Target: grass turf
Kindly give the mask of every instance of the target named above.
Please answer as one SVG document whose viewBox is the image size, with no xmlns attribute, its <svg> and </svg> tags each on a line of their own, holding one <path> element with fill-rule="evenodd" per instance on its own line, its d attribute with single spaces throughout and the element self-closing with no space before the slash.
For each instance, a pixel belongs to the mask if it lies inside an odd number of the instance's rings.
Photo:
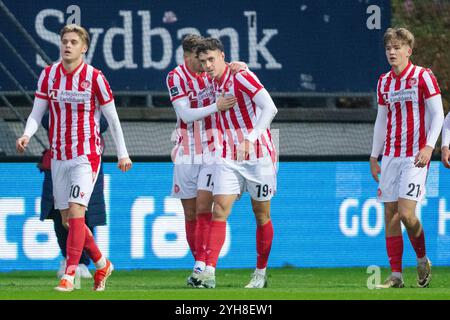
<svg viewBox="0 0 450 320">
<path fill-rule="evenodd" d="M 57 279 L 54 271 L 20 271 L 0 273 L 0 299 L 14 300 L 18 299 L 99 300 L 107 299 L 122 300 L 278 300 L 399 300 L 409 299 L 438 300 L 450 300 L 450 267 L 433 267 L 433 279 L 429 288 L 416 288 L 416 268 L 408 268 L 404 270 L 405 289 L 368 290 L 366 283 L 369 276 L 364 268 L 346 268 L 324 269 L 289 268 L 269 269 L 268 288 L 257 290 L 243 288 L 249 280 L 252 270 L 246 269 L 234 269 L 218 270 L 216 275 L 217 287 L 213 289 L 194 289 L 186 286 L 185 281 L 189 274 L 189 270 L 149 270 L 115 271 L 108 280 L 106 291 L 102 292 L 91 292 L 93 279 L 83 279 L 81 289 L 70 293 L 63 293 L 57 292 L 52 288 L 57 285 Z M 388 274 L 388 269 L 382 269 L 382 281 Z"/>
</svg>

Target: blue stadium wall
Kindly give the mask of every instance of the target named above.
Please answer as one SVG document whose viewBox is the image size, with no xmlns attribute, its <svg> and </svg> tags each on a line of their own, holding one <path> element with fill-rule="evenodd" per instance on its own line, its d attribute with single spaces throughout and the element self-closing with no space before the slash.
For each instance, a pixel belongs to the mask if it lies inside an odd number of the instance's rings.
<svg viewBox="0 0 450 320">
<path fill-rule="evenodd" d="M 379 265 L 386 266 L 388 262 L 385 250 L 383 208 L 375 199 L 377 186 L 370 176 L 368 162 L 282 162 L 279 167 L 278 192 L 273 200 L 272 215 L 275 235 L 268 267 L 294 266 L 299 267 L 338 267 Z M 144 163 L 136 163 L 130 172 L 123 174 L 116 167 L 116 163 L 105 163 L 105 191 L 108 216 L 108 226 L 98 228 L 96 236 L 101 248 L 113 260 L 117 269 L 158 269 L 191 268 L 193 260 L 185 240 L 183 213 L 179 201 L 170 197 L 172 164 L 163 162 Z M 39 204 L 43 177 L 33 163 L 0 163 L 0 271 L 56 269 L 61 258 L 51 220 L 39 221 Z M 446 203 L 450 196 L 450 172 L 442 167 L 439 162 L 432 162 L 427 183 L 427 196 L 418 210 L 426 232 L 427 251 L 434 265 L 450 265 L 450 204 Z M 251 209 L 249 196 L 245 195 L 234 207 L 228 222 L 228 235 L 218 266 L 225 268 L 255 267 L 255 223 Z M 404 265 L 415 266 L 415 255 L 405 233 Z"/>
<path fill-rule="evenodd" d="M 113 91 L 166 91 L 165 80 L 167 73 L 182 61 L 181 39 L 185 34 L 194 32 L 207 36 L 219 37 L 224 42 L 226 59 L 245 61 L 269 91 L 290 92 L 374 92 L 379 75 L 388 69 L 382 41 L 383 33 L 389 25 L 391 16 L 390 0 L 371 1 L 351 0 L 342 1 L 326 0 L 247 1 L 231 0 L 220 0 L 208 5 L 204 0 L 126 1 L 108 1 L 107 7 L 102 2 L 87 0 L 71 1 L 52 0 L 31 1 L 2 0 L 29 34 L 54 62 L 59 59 L 59 32 L 66 23 L 80 23 L 87 28 L 91 36 L 91 45 L 85 60 L 103 71 L 110 83 Z M 0 29 L 15 48 L 37 73 L 46 65 L 4 13 L 0 9 Z M 36 81 L 0 39 L 0 55 L 4 64 L 28 91 L 36 90 Z M 0 91 L 19 90 L 4 73 L 0 71 Z"/>
</svg>

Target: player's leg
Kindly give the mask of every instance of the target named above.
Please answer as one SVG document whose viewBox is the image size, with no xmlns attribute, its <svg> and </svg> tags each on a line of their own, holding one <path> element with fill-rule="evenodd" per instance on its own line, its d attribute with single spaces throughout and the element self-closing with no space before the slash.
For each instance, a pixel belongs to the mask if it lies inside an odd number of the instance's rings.
<svg viewBox="0 0 450 320">
<path fill-rule="evenodd" d="M 199 274 L 198 278 L 199 282 L 199 287 L 210 288 L 215 288 L 216 284 L 215 278 L 215 274 L 218 258 L 226 237 L 226 229 L 227 219 L 231 211 L 234 202 L 237 198 L 237 194 L 228 195 L 221 194 L 217 195 L 214 195 L 213 215 L 210 227 L 209 234 L 206 246 L 207 257 L 205 270 Z"/>
<path fill-rule="evenodd" d="M 408 233 L 408 236 L 416 254 L 417 260 L 417 285 L 420 287 L 427 287 L 431 280 L 431 263 L 426 254 L 425 239 L 423 228 L 419 220 L 415 215 L 416 201 L 399 198 L 399 211 L 401 219 Z"/>
<path fill-rule="evenodd" d="M 381 174 L 377 194 L 378 201 L 384 203 L 385 223 L 385 243 L 391 269 L 391 273 L 383 284 L 378 285 L 377 288 L 389 288 L 393 287 L 398 288 L 404 286 L 402 275 L 403 236 L 402 238 L 400 218 L 398 210 L 399 183 L 401 171 L 401 162 L 399 158 L 384 156 L 381 162 Z"/>
<path fill-rule="evenodd" d="M 197 219 L 196 238 L 196 253 L 197 251 L 196 264 L 194 267 L 194 273 L 202 272 L 206 266 L 206 245 L 209 234 L 210 226 L 212 219 L 212 212 L 213 196 L 212 192 L 213 188 L 214 170 L 214 165 L 202 165 L 199 174 L 197 183 L 198 187 L 196 203 L 196 215 Z"/>
<path fill-rule="evenodd" d="M 402 258 L 404 245 L 403 240 L 401 226 L 400 216 L 398 212 L 398 201 L 393 202 L 384 202 L 385 212 L 385 232 L 386 248 L 391 270 L 390 276 L 386 279 L 384 283 L 376 287 L 379 288 L 400 288 L 404 287 L 404 284 L 402 276 Z"/>
<path fill-rule="evenodd" d="M 220 164 L 215 166 L 213 195 L 214 199 L 212 218 L 209 234 L 206 246 L 207 257 L 205 270 L 201 273 L 199 278 L 202 286 L 208 288 L 214 288 L 216 284 L 215 279 L 215 271 L 219 255 L 225 241 L 226 235 L 226 229 L 227 219 L 231 211 L 233 205 L 235 201 L 242 192 L 244 185 L 244 179 L 235 168 L 224 164 Z"/>
<path fill-rule="evenodd" d="M 427 287 L 431 280 L 431 263 L 426 254 L 425 237 L 422 225 L 415 213 L 417 204 L 425 196 L 425 185 L 428 167 L 420 168 L 414 166 L 414 157 L 403 159 L 403 169 L 401 179 L 401 184 L 399 200 L 399 211 L 400 217 L 407 231 L 411 243 L 415 251 L 417 259 L 417 285 L 420 287 Z"/>
<path fill-rule="evenodd" d="M 196 243 L 196 208 L 197 186 L 197 181 L 200 165 L 194 164 L 186 164 L 182 163 L 180 164 L 175 164 L 173 171 L 173 183 L 171 197 L 180 199 L 182 204 L 185 220 L 186 239 L 188 244 L 195 261 L 196 255 L 195 247 Z"/>
</svg>

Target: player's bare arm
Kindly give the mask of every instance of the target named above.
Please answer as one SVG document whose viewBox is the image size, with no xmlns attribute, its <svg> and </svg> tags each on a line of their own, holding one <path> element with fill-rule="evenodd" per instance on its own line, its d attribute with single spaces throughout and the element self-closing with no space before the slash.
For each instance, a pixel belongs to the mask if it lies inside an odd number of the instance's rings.
<svg viewBox="0 0 450 320">
<path fill-rule="evenodd" d="M 377 182 L 379 182 L 379 174 L 381 174 L 381 169 L 378 162 L 378 159 L 373 157 L 370 157 L 369 164 L 370 162 L 370 168 L 373 179 Z"/>
<path fill-rule="evenodd" d="M 23 136 L 17 139 L 16 142 L 16 148 L 17 152 L 21 154 L 24 153 L 29 142 L 30 138 L 29 136 L 23 135 Z"/>
<path fill-rule="evenodd" d="M 119 159 L 118 163 L 118 167 L 122 172 L 126 172 L 131 169 L 132 165 L 132 162 L 130 158 L 128 157 L 123 158 Z"/>
<path fill-rule="evenodd" d="M 450 161 L 449 163 L 450 157 L 450 150 L 448 146 L 443 146 L 441 149 L 441 161 L 445 167 L 450 169 Z"/>
</svg>

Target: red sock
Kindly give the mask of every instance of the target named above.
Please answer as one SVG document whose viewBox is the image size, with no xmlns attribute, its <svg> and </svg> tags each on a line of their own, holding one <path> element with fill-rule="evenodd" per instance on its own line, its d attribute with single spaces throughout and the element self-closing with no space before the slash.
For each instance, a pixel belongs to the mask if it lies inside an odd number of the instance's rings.
<svg viewBox="0 0 450 320">
<path fill-rule="evenodd" d="M 89 229 L 87 225 L 85 225 L 85 239 L 84 248 L 88 254 L 91 259 L 95 262 L 99 261 L 102 256 L 102 254 L 99 249 L 96 243 L 92 233 L 90 229 Z"/>
<path fill-rule="evenodd" d="M 226 235 L 226 221 L 216 221 L 212 220 L 210 225 L 210 229 L 207 246 L 206 250 L 207 254 L 206 265 L 216 267 L 216 266 L 220 252 L 225 241 Z"/>
<path fill-rule="evenodd" d="M 185 220 L 185 224 L 186 238 L 191 252 L 194 257 L 195 260 L 196 258 L 196 229 L 197 221 L 195 220 L 190 221 L 186 220 Z"/>
<path fill-rule="evenodd" d="M 390 264 L 392 273 L 393 272 L 402 272 L 402 264 L 403 244 L 403 238 L 401 235 L 399 236 L 386 237 L 386 246 Z"/>
<path fill-rule="evenodd" d="M 197 215 L 196 238 L 196 261 L 201 261 L 206 262 L 206 256 L 207 258 L 206 249 L 206 245 L 208 240 L 212 215 L 210 211 L 205 213 L 200 213 Z"/>
<path fill-rule="evenodd" d="M 85 218 L 84 217 L 80 218 L 69 218 L 69 228 L 67 242 L 66 250 L 67 260 L 67 264 L 65 273 L 69 275 L 74 276 L 77 267 L 80 259 L 85 241 Z"/>
<path fill-rule="evenodd" d="M 256 236 L 257 258 L 257 269 L 263 269 L 267 267 L 268 260 L 271 248 L 274 232 L 272 223 L 270 219 L 268 222 L 263 225 L 257 226 Z"/>
<path fill-rule="evenodd" d="M 409 236 L 410 241 L 416 253 L 417 258 L 422 258 L 426 255 L 425 240 L 424 236 L 424 232 L 423 229 L 419 237 L 415 238 L 416 237 Z"/>
</svg>

